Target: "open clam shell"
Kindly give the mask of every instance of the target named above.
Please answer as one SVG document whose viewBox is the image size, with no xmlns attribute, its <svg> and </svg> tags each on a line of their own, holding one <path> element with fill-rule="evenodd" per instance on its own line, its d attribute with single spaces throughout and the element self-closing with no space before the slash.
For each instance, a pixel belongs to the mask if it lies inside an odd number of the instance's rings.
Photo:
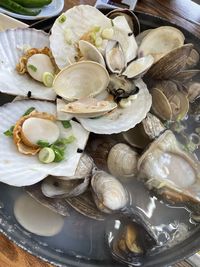
<svg viewBox="0 0 200 267">
<path fill-rule="evenodd" d="M 1 57 L 0 66 L 0 91 L 7 94 L 23 96 L 29 96 L 31 93 L 31 97 L 34 98 L 39 99 L 54 100 L 56 96 L 55 92 L 50 88 L 45 87 L 43 83 L 38 82 L 32 78 L 28 74 L 20 75 L 16 70 L 16 65 L 23 54 L 25 49 L 36 48 L 40 48 L 49 47 L 49 40 L 48 35 L 44 32 L 28 28 L 30 29 L 14 29 L 5 31 L 0 33 L 0 59 Z"/>
<path fill-rule="evenodd" d="M 16 123 L 16 122 L 25 111 L 31 107 L 35 107 L 36 110 L 40 112 L 46 112 L 55 116 L 56 114 L 56 108 L 54 104 L 48 102 L 28 100 L 22 100 L 0 106 L 1 121 L 0 130 L 1 134 L 0 143 L 0 181 L 15 186 L 21 186 L 30 185 L 38 182 L 49 175 L 62 176 L 69 175 L 73 176 L 81 156 L 77 151 L 78 148 L 83 150 L 86 144 L 89 134 L 80 124 L 74 121 L 71 121 L 71 127 L 66 130 L 61 123 L 57 122 L 60 129 L 60 138 L 65 138 L 68 136 L 74 135 L 76 139 L 75 141 L 67 146 L 67 157 L 62 162 L 45 164 L 41 163 L 36 156 L 27 156 L 18 152 L 12 138 L 5 136 L 3 133 Z"/>
<path fill-rule="evenodd" d="M 102 29 L 107 28 L 112 28 L 111 21 L 96 8 L 88 5 L 80 5 L 72 8 L 68 10 L 59 17 L 55 22 L 51 30 L 50 42 L 50 46 L 57 65 L 61 69 L 67 66 L 72 63 L 76 62 L 77 50 L 77 44 L 83 35 L 87 33 L 97 26 Z"/>
<path fill-rule="evenodd" d="M 55 91 L 58 95 L 62 97 L 66 100 L 71 101 L 77 100 L 86 97 L 93 97 L 99 94 L 107 88 L 109 81 L 109 76 L 107 70 L 101 65 L 95 62 L 91 61 L 80 61 L 69 66 L 60 71 L 54 80 L 53 87 Z"/>
<path fill-rule="evenodd" d="M 146 117 L 146 115 L 150 109 L 152 103 L 152 99 L 149 93 L 145 83 L 141 79 L 135 80 L 135 84 L 139 89 L 136 100 L 133 100 L 130 106 L 126 108 L 122 108 L 118 107 L 111 112 L 99 118 L 95 119 L 89 119 L 77 118 L 81 123 L 83 127 L 89 131 L 100 134 L 108 134 L 117 133 L 128 130 L 128 129 L 132 128 Z"/>
<path fill-rule="evenodd" d="M 176 28 L 169 26 L 163 26 L 152 30 L 144 37 L 139 47 L 138 52 L 139 57 L 145 56 L 151 54 L 154 58 L 155 62 L 157 61 L 166 54 L 170 52 L 172 50 L 183 45 L 184 44 L 184 40 L 185 38 L 181 31 Z"/>
</svg>

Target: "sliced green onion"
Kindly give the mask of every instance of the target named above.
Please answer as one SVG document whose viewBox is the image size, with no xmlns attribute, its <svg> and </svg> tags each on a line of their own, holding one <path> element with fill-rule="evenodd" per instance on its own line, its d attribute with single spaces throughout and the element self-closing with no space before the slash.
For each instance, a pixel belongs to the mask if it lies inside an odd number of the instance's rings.
<svg viewBox="0 0 200 267">
<path fill-rule="evenodd" d="M 114 23 L 112 19 L 111 20 L 111 25 L 114 26 Z"/>
<path fill-rule="evenodd" d="M 4 132 L 4 135 L 9 137 L 13 136 L 13 131 L 15 126 L 11 126 L 9 130 L 8 128 L 8 130 Z"/>
<path fill-rule="evenodd" d="M 63 160 L 64 160 L 65 157 L 64 156 L 65 153 L 63 149 L 61 149 L 58 147 L 54 145 L 52 145 L 51 148 L 54 152 L 55 155 L 54 162 L 59 162 Z"/>
<path fill-rule="evenodd" d="M 62 124 L 65 129 L 66 127 L 66 129 L 71 127 L 71 125 L 70 121 L 66 120 L 65 121 L 61 121 Z"/>
<path fill-rule="evenodd" d="M 54 161 L 55 159 L 55 154 L 53 149 L 46 147 L 45 147 L 41 149 L 38 155 L 39 159 L 42 163 L 50 163 Z"/>
<path fill-rule="evenodd" d="M 73 135 L 72 135 L 67 138 L 65 138 L 65 144 L 69 144 L 75 141 L 76 139 L 77 138 Z"/>
<path fill-rule="evenodd" d="M 96 47 L 100 47 L 102 45 L 103 41 L 104 40 L 100 37 L 97 37 L 95 40 L 95 45 Z"/>
<path fill-rule="evenodd" d="M 58 21 L 60 23 L 64 23 L 65 22 L 67 17 L 66 16 L 65 14 L 61 14 L 63 15 L 59 16 Z"/>
<path fill-rule="evenodd" d="M 44 72 L 42 78 L 43 82 L 46 87 L 52 87 L 54 79 L 54 75 L 52 73 L 48 72 Z"/>
<path fill-rule="evenodd" d="M 97 25 L 93 27 L 93 31 L 95 32 L 99 32 L 101 28 L 101 26 L 97 26 Z"/>
<path fill-rule="evenodd" d="M 37 145 L 38 145 L 43 148 L 46 147 L 50 146 L 51 145 L 47 142 L 42 140 L 38 140 Z"/>
<path fill-rule="evenodd" d="M 33 111 L 36 109 L 34 107 L 30 107 L 23 115 L 24 116 L 28 115 Z"/>
<path fill-rule="evenodd" d="M 27 67 L 31 69 L 32 71 L 36 72 L 37 71 L 37 67 L 33 65 L 29 64 Z"/>
</svg>

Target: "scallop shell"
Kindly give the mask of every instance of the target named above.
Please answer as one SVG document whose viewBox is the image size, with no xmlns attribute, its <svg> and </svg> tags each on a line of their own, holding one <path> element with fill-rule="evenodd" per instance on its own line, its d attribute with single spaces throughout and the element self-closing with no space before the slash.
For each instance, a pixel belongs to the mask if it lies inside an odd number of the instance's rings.
<svg viewBox="0 0 200 267">
<path fill-rule="evenodd" d="M 15 69 L 20 57 L 24 54 L 24 50 L 28 48 L 40 48 L 49 47 L 49 40 L 48 36 L 45 32 L 32 29 L 21 29 L 11 29 L 0 33 L 0 89 L 1 92 L 13 95 L 26 96 L 31 93 L 31 97 L 39 99 L 54 100 L 56 95 L 52 88 L 46 88 L 43 84 L 38 82 L 33 79 L 27 74 L 22 75 L 18 74 Z"/>
<path fill-rule="evenodd" d="M 46 112 L 56 116 L 56 108 L 54 104 L 49 102 L 28 100 L 23 100 L 7 104 L 0 107 L 1 120 L 0 131 L 2 135 L 0 139 L 0 181 L 15 186 L 20 186 L 31 185 L 38 182 L 49 175 L 59 176 L 74 175 L 77 166 L 81 156 L 77 151 L 78 148 L 83 150 L 86 144 L 89 134 L 80 124 L 74 121 L 70 121 L 72 127 L 66 129 L 58 122 L 60 129 L 60 138 L 65 138 L 68 136 L 73 135 L 76 137 L 76 141 L 67 146 L 67 155 L 66 159 L 59 163 L 42 164 L 36 156 L 27 156 L 18 152 L 12 139 L 2 134 L 13 125 L 14 125 L 21 115 L 30 107 L 35 107 L 40 112 Z"/>
<path fill-rule="evenodd" d="M 84 34 L 88 32 L 95 26 L 99 26 L 102 28 L 111 28 L 111 20 L 104 15 L 96 8 L 88 5 L 80 5 L 72 8 L 68 10 L 63 14 L 67 19 L 62 23 L 59 22 L 59 17 L 55 22 L 51 31 L 50 42 L 50 46 L 57 65 L 61 69 L 72 63 L 76 62 L 75 58 L 77 54 L 77 49 L 76 44 Z M 70 34 L 71 36 L 72 44 L 65 41 L 66 28 L 71 30 Z"/>
<path fill-rule="evenodd" d="M 111 112 L 99 118 L 95 119 L 89 119 L 77 118 L 81 123 L 83 127 L 89 131 L 100 134 L 106 134 L 119 133 L 128 129 L 132 128 L 146 117 L 146 115 L 150 109 L 152 102 L 152 98 L 147 88 L 145 83 L 140 79 L 135 81 L 135 85 L 140 89 L 136 99 L 132 103 L 129 107 L 125 108 L 119 108 L 119 107 L 115 109 Z"/>
</svg>

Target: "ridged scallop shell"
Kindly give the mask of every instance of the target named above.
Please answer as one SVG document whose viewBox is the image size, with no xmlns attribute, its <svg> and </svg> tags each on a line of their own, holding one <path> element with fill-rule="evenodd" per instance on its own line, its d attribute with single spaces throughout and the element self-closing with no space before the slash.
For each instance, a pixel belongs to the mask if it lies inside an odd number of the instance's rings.
<svg viewBox="0 0 200 267">
<path fill-rule="evenodd" d="M 104 15 L 96 8 L 88 5 L 80 5 L 72 8 L 68 10 L 63 14 L 67 19 L 62 23 L 59 22 L 59 18 L 56 20 L 51 30 L 50 42 L 50 46 L 57 65 L 61 69 L 72 63 L 76 62 L 75 58 L 77 54 L 77 49 L 76 44 L 84 34 L 88 33 L 94 26 L 99 26 L 103 28 L 111 28 L 111 20 Z M 72 43 L 65 42 L 66 34 L 66 29 L 70 30 L 71 39 Z"/>
<path fill-rule="evenodd" d="M 22 75 L 18 74 L 15 69 L 20 57 L 24 54 L 24 50 L 28 48 L 40 48 L 49 47 L 49 40 L 48 36 L 45 32 L 32 29 L 20 29 L 19 28 L 5 31 L 0 33 L 0 92 L 10 94 L 12 95 L 27 96 L 29 91 L 31 92 L 31 97 L 38 99 L 54 100 L 56 95 L 54 91 L 50 88 L 45 87 L 42 83 L 36 81 L 27 74 Z"/>
<path fill-rule="evenodd" d="M 89 135 L 89 134 L 80 124 L 74 121 L 71 121 L 71 127 L 67 129 L 64 128 L 61 123 L 58 123 L 61 131 L 60 138 L 66 137 L 72 135 L 76 137 L 77 140 L 67 146 L 67 155 L 66 159 L 59 163 L 42 164 L 36 156 L 27 156 L 18 152 L 14 143 L 11 137 L 6 137 L 3 133 L 11 127 L 28 108 L 35 107 L 38 112 L 46 112 L 56 116 L 56 108 L 54 104 L 49 102 L 28 100 L 22 100 L 6 104 L 0 107 L 1 120 L 0 129 L 1 136 L 0 141 L 0 181 L 15 186 L 22 186 L 31 185 L 38 182 L 49 175 L 60 176 L 73 176 L 81 156 L 81 153 L 77 153 L 77 148 L 84 149 Z"/>
<path fill-rule="evenodd" d="M 119 133 L 127 130 L 134 127 L 137 124 L 143 120 L 150 109 L 152 102 L 152 98 L 147 88 L 145 83 L 141 79 L 135 80 L 135 85 L 140 88 L 136 98 L 129 107 L 125 108 L 119 108 L 119 107 L 115 109 L 111 112 L 99 118 L 95 119 L 89 119 L 77 118 L 81 123 L 83 127 L 89 131 L 99 134 L 108 134 Z"/>
</svg>

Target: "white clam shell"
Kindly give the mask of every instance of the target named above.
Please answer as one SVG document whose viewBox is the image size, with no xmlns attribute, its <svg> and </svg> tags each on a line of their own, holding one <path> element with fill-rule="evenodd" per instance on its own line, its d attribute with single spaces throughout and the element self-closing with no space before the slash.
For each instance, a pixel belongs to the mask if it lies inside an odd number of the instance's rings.
<svg viewBox="0 0 200 267">
<path fill-rule="evenodd" d="M 60 176 L 72 176 L 74 175 L 82 153 L 77 153 L 77 148 L 84 149 L 89 135 L 89 134 L 80 124 L 74 121 L 71 121 L 71 127 L 67 129 L 64 128 L 60 122 L 58 124 L 60 128 L 60 138 L 66 138 L 67 136 L 74 135 L 77 140 L 67 146 L 66 159 L 58 163 L 43 164 L 39 161 L 37 156 L 27 156 L 18 152 L 17 148 L 13 142 L 12 138 L 6 136 L 2 133 L 14 125 L 21 115 L 30 107 L 34 107 L 41 112 L 47 112 L 56 116 L 56 108 L 54 104 L 49 102 L 28 100 L 23 100 L 7 104 L 0 107 L 1 120 L 0 129 L 1 136 L 0 141 L 0 181 L 15 186 L 22 186 L 31 185 L 38 182 L 49 175 Z"/>
<path fill-rule="evenodd" d="M 13 29 L 2 32 L 0 32 L 0 92 L 10 94 L 12 95 L 27 96 L 28 92 L 31 91 L 31 97 L 38 99 L 54 100 L 56 95 L 52 88 L 48 88 L 44 86 L 44 84 L 36 81 L 27 74 L 20 75 L 15 69 L 20 57 L 24 54 L 24 50 L 27 48 L 40 48 L 49 47 L 49 41 L 48 34 L 44 32 L 33 29 L 19 29 Z"/>
<path fill-rule="evenodd" d="M 88 5 L 80 5 L 72 8 L 68 10 L 63 14 L 67 19 L 62 23 L 59 22 L 59 18 L 56 20 L 51 30 L 50 42 L 50 46 L 57 65 L 61 69 L 65 67 L 70 64 L 75 62 L 75 57 L 77 54 L 77 44 L 80 39 L 84 34 L 88 32 L 95 26 L 99 26 L 103 28 L 111 28 L 111 20 L 104 15 L 96 8 Z M 69 43 L 65 41 L 66 35 L 66 30 L 70 30 L 70 35 L 71 42 Z"/>
<path fill-rule="evenodd" d="M 136 99 L 132 103 L 129 107 L 125 108 L 119 108 L 119 107 L 115 109 L 111 112 L 99 118 L 95 119 L 89 119 L 77 118 L 81 123 L 83 127 L 89 131 L 100 134 L 108 134 L 119 133 L 123 131 L 127 131 L 128 129 L 132 128 L 137 124 L 143 120 L 150 109 L 152 102 L 152 98 L 147 88 L 145 83 L 140 79 L 135 81 L 136 86 L 140 89 Z"/>
</svg>

